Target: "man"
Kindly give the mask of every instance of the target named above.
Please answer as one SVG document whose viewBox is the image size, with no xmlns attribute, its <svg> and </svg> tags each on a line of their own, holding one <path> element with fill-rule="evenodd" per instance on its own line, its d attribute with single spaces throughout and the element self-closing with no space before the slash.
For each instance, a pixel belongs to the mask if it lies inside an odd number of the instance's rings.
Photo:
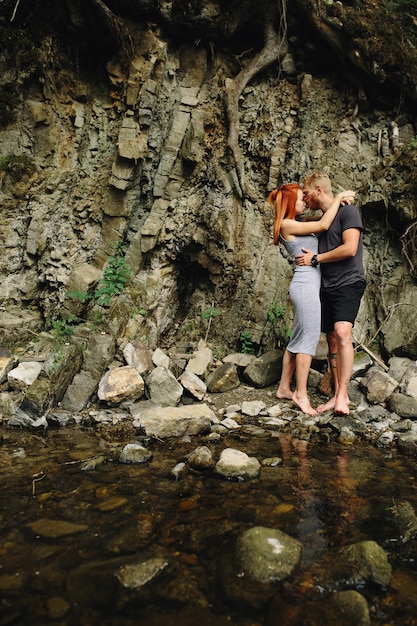
<svg viewBox="0 0 417 626">
<path fill-rule="evenodd" d="M 320 265 L 321 277 L 322 331 L 326 333 L 329 350 L 329 359 L 335 391 L 334 396 L 327 402 L 316 408 L 319 413 L 332 409 L 339 415 L 349 415 L 348 386 L 352 371 L 354 355 L 352 339 L 352 330 L 366 285 L 363 262 L 362 219 L 356 206 L 347 204 L 340 206 L 336 217 L 328 230 L 318 235 L 319 239 L 318 254 L 314 255 L 310 250 L 303 249 L 304 254 L 296 255 L 296 265 Z M 330 179 L 325 173 L 314 171 L 303 180 L 304 200 L 312 210 L 320 209 L 324 212 L 329 208 L 334 199 Z"/>
</svg>

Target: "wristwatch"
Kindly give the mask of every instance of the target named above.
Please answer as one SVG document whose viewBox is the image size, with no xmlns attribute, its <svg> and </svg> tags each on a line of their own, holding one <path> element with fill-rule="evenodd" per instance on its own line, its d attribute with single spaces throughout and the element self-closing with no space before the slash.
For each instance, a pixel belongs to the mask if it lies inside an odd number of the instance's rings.
<svg viewBox="0 0 417 626">
<path fill-rule="evenodd" d="M 319 262 L 317 256 L 317 254 L 312 255 L 311 264 L 313 267 L 317 267 L 319 266 Z"/>
</svg>

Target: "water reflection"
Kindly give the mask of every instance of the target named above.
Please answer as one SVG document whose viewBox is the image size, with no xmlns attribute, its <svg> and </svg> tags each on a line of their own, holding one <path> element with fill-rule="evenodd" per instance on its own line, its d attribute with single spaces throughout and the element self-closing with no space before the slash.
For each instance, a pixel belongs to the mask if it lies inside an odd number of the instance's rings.
<svg viewBox="0 0 417 626">
<path fill-rule="evenodd" d="M 200 443 L 197 437 L 190 441 L 152 441 L 153 460 L 140 466 L 119 464 L 118 449 L 134 439 L 133 433 L 76 428 L 47 432 L 43 437 L 22 431 L 4 431 L 0 457 L 2 470 L 0 568 L 0 624 L 119 625 L 189 624 L 214 625 L 330 624 L 320 607 L 331 587 L 338 547 L 371 538 L 384 548 L 394 569 L 389 589 L 360 589 L 371 608 L 373 626 L 408 626 L 417 622 L 417 581 L 414 541 L 402 542 L 392 509 L 395 502 L 407 500 L 417 509 L 415 459 L 360 444 L 345 449 L 338 444 L 320 445 L 275 431 L 263 436 L 232 435 L 212 446 L 215 459 L 225 447 L 234 447 L 260 459 L 280 455 L 282 465 L 263 466 L 258 479 L 246 482 L 225 481 L 208 472 L 189 472 L 184 479 L 174 480 L 169 471 Z M 248 611 L 247 607 L 231 606 L 218 592 L 219 561 L 240 533 L 255 524 L 278 528 L 303 542 L 303 555 L 300 570 L 276 589 L 276 595 L 268 606 Z M 167 563 L 156 582 L 139 590 L 118 590 L 114 573 L 129 563 L 155 563 L 155 558 Z"/>
</svg>

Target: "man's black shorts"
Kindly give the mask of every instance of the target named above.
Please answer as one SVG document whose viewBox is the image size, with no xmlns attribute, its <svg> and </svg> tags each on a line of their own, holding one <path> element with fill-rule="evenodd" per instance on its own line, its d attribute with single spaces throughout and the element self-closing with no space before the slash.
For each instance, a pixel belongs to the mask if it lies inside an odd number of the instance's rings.
<svg viewBox="0 0 417 626">
<path fill-rule="evenodd" d="M 333 290 L 321 291 L 321 308 L 322 306 L 321 317 L 322 320 L 321 327 L 322 332 L 327 333 L 334 330 L 334 323 L 344 321 L 354 324 L 366 285 L 362 280 Z"/>
</svg>

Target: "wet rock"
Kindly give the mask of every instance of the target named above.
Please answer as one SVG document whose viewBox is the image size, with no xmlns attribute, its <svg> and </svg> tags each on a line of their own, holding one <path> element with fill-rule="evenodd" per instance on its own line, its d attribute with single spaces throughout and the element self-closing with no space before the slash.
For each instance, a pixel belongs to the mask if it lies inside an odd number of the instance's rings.
<svg viewBox="0 0 417 626">
<path fill-rule="evenodd" d="M 19 407 L 8 421 L 8 427 L 22 427 L 36 429 L 40 428 L 45 429 L 49 426 L 45 416 L 42 416 L 38 418 L 34 418 L 21 409 Z"/>
<path fill-rule="evenodd" d="M 348 624 L 355 624 L 355 626 L 370 626 L 371 622 L 370 614 L 368 604 L 364 596 L 355 590 L 348 590 L 335 593 L 331 598 L 331 603 L 337 610 L 340 614 L 340 619 L 342 620 L 346 619 Z"/>
<path fill-rule="evenodd" d="M 262 583 L 269 583 L 283 580 L 289 576 L 299 564 L 302 552 L 302 546 L 299 541 L 279 530 L 257 526 L 245 531 L 238 539 L 236 543 L 236 553 L 240 575 Z"/>
<path fill-rule="evenodd" d="M 400 452 L 408 456 L 413 456 L 417 455 L 417 433 L 414 431 L 403 433 L 397 433 L 397 447 Z"/>
<path fill-rule="evenodd" d="M 141 516 L 140 519 L 131 520 L 128 526 L 118 527 L 118 532 L 114 535 L 110 537 L 108 543 L 104 546 L 107 551 L 115 555 L 133 553 L 149 545 L 153 541 L 155 529 L 151 514 Z"/>
<path fill-rule="evenodd" d="M 189 467 L 196 470 L 205 470 L 213 468 L 214 462 L 211 450 L 206 446 L 200 446 L 186 456 Z"/>
<path fill-rule="evenodd" d="M 215 466 L 215 473 L 225 478 L 241 479 L 242 480 L 253 478 L 259 475 L 260 463 L 255 457 L 250 457 L 245 453 L 232 448 L 228 448 L 223 450 L 218 461 Z"/>
<path fill-rule="evenodd" d="M 85 532 L 88 528 L 88 525 L 73 523 L 68 521 L 42 518 L 26 525 L 29 530 L 34 534 L 47 539 L 68 536 Z"/>
<path fill-rule="evenodd" d="M 137 589 L 145 585 L 150 581 L 156 578 L 168 565 L 168 561 L 159 558 L 155 558 L 141 563 L 122 566 L 117 570 L 115 574 L 120 583 L 126 588 Z"/>
<path fill-rule="evenodd" d="M 344 426 L 343 428 L 342 426 L 338 439 L 339 443 L 343 445 L 351 445 L 356 442 L 358 438 L 353 431 L 348 428 L 349 427 Z"/>
<path fill-rule="evenodd" d="M 46 607 L 48 619 L 53 620 L 58 620 L 64 618 L 70 609 L 70 605 L 65 598 L 58 596 L 54 596 L 47 599 L 46 603 Z"/>
<path fill-rule="evenodd" d="M 384 432 L 377 438 L 376 443 L 377 447 L 391 447 L 393 443 L 395 438 L 395 434 L 392 430 L 388 430 Z"/>
<path fill-rule="evenodd" d="M 188 468 L 187 463 L 183 462 L 179 462 L 181 463 L 178 463 L 173 467 L 171 471 L 171 475 L 177 480 L 178 480 L 186 475 L 188 471 Z"/>
<path fill-rule="evenodd" d="M 126 445 L 122 450 L 119 456 L 119 461 L 122 463 L 143 463 L 148 461 L 152 459 L 153 455 L 151 451 L 139 444 L 132 443 Z"/>
<path fill-rule="evenodd" d="M 385 587 L 389 584 L 392 572 L 392 568 L 385 552 L 375 541 L 370 540 L 344 547 L 340 551 L 341 558 L 347 567 L 346 574 L 348 584 L 352 584 L 356 586 L 368 583 L 373 583 Z"/>
<path fill-rule="evenodd" d="M 417 517 L 414 509 L 410 502 L 404 501 L 396 505 L 392 509 L 393 515 L 401 533 L 403 542 L 406 542 L 417 537 Z"/>
<path fill-rule="evenodd" d="M 96 510 L 103 512 L 107 512 L 114 511 L 118 509 L 122 508 L 128 504 L 128 499 L 122 496 L 112 495 L 114 496 L 105 497 L 95 506 Z"/>
</svg>

